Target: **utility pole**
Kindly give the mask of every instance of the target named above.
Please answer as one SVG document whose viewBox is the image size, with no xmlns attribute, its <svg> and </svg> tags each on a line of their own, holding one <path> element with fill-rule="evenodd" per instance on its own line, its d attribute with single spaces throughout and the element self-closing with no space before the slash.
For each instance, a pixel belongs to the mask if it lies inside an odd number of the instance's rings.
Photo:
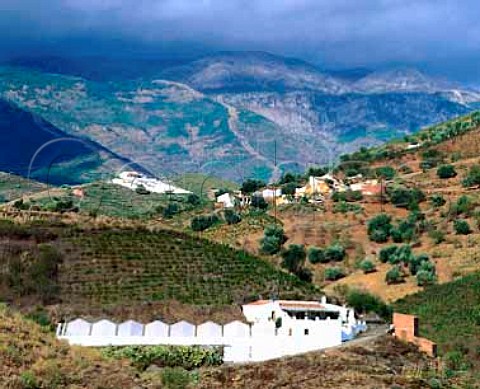
<svg viewBox="0 0 480 389">
<path fill-rule="evenodd" d="M 380 176 L 380 199 L 381 209 L 381 213 L 385 212 L 384 211 L 383 200 L 383 176 Z"/>
<path fill-rule="evenodd" d="M 277 224 L 277 200 L 276 191 L 277 191 L 275 183 L 274 184 L 273 188 L 274 192 L 273 194 L 274 202 L 274 209 L 275 227 Z M 275 172 L 277 169 L 277 142 L 275 137 L 274 146 L 274 162 Z"/>
</svg>

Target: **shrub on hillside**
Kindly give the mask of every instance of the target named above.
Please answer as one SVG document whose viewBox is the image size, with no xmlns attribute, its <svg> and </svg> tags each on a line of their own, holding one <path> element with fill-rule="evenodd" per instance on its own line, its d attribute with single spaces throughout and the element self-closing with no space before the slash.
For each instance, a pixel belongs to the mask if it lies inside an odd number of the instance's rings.
<svg viewBox="0 0 480 389">
<path fill-rule="evenodd" d="M 264 198 L 260 196 L 253 196 L 251 199 L 250 206 L 257 209 L 261 210 L 265 210 L 268 208 L 268 204 Z"/>
<path fill-rule="evenodd" d="M 191 227 L 193 231 L 203 231 L 209 228 L 220 221 L 217 215 L 213 214 L 210 215 L 205 215 L 195 216 L 191 221 Z"/>
<path fill-rule="evenodd" d="M 286 236 L 284 234 L 283 227 L 276 225 L 270 225 L 265 228 L 264 233 L 264 237 L 260 241 L 260 248 L 262 252 L 266 254 L 271 255 L 275 254 L 279 252 L 283 244 L 286 240 Z"/>
<path fill-rule="evenodd" d="M 340 192 L 335 192 L 332 196 L 332 200 L 335 202 L 339 202 L 343 201 L 348 202 L 352 202 L 359 201 L 363 199 L 363 195 L 361 191 L 354 191 L 348 190 L 350 191 Z"/>
<path fill-rule="evenodd" d="M 469 187 L 473 186 L 480 185 L 480 167 L 479 165 L 475 165 L 470 168 L 469 172 L 465 178 L 462 182 L 463 187 Z"/>
<path fill-rule="evenodd" d="M 293 196 L 295 193 L 298 186 L 298 184 L 294 182 L 290 182 L 281 186 L 282 192 L 284 194 Z"/>
<path fill-rule="evenodd" d="M 419 270 L 422 269 L 427 270 L 431 270 L 432 265 L 434 270 L 434 265 L 431 263 L 429 258 L 427 254 L 421 254 L 417 256 L 412 256 L 408 265 L 409 266 L 409 270 L 411 275 L 416 275 Z"/>
<path fill-rule="evenodd" d="M 403 275 L 401 270 L 399 266 L 393 266 L 386 274 L 385 281 L 386 279 L 387 284 L 397 284 L 403 282 Z"/>
<path fill-rule="evenodd" d="M 391 228 L 391 235 L 392 239 L 395 243 L 410 242 L 415 239 L 416 233 L 416 226 L 414 221 L 406 219 L 408 220 L 403 220 L 399 222 L 398 226 Z"/>
<path fill-rule="evenodd" d="M 441 179 L 447 179 L 455 177 L 457 174 L 457 173 L 453 165 L 441 165 L 437 170 L 437 176 Z"/>
<path fill-rule="evenodd" d="M 308 283 L 312 282 L 313 278 L 313 274 L 310 269 L 303 267 L 302 268 L 298 270 L 295 274 L 301 281 L 308 282 Z"/>
<path fill-rule="evenodd" d="M 379 243 L 383 243 L 387 241 L 390 235 L 392 227 L 391 222 L 391 216 L 384 214 L 379 214 L 374 217 L 368 221 L 367 226 L 367 230 L 370 240 Z"/>
<path fill-rule="evenodd" d="M 296 244 L 290 244 L 288 248 L 283 251 L 281 255 L 282 257 L 282 261 L 281 266 L 286 269 L 292 273 L 297 273 L 301 269 L 302 269 L 305 263 L 306 255 L 305 246 Z"/>
<path fill-rule="evenodd" d="M 216 366 L 221 365 L 223 361 L 221 350 L 217 347 L 211 348 L 204 348 L 197 346 L 167 346 L 160 345 L 156 346 L 136 346 L 114 347 L 107 347 L 102 350 L 103 355 L 110 358 L 131 360 L 134 365 L 142 371 L 152 365 L 156 365 L 160 367 L 181 367 L 188 370 L 196 369 L 201 367 Z"/>
<path fill-rule="evenodd" d="M 245 194 L 250 194 L 256 191 L 261 188 L 265 187 L 267 185 L 263 181 L 255 179 L 248 179 L 242 183 L 241 188 L 241 192 Z"/>
<path fill-rule="evenodd" d="M 343 260 L 345 258 L 346 254 L 345 248 L 339 244 L 335 244 L 326 248 L 324 252 L 324 256 L 326 261 L 328 262 L 332 261 L 339 262 Z"/>
<path fill-rule="evenodd" d="M 238 224 L 242 219 L 240 215 L 236 212 L 230 209 L 226 209 L 224 212 L 224 216 L 225 220 L 229 225 Z"/>
<path fill-rule="evenodd" d="M 433 243 L 437 245 L 445 241 L 445 234 L 443 231 L 434 229 L 436 230 L 433 230 L 429 231 L 429 237 L 432 239 Z"/>
<path fill-rule="evenodd" d="M 195 379 L 192 372 L 190 372 L 180 367 L 176 367 L 174 368 L 170 367 L 166 367 L 161 370 L 161 380 L 162 388 L 171 389 L 185 389 L 189 387 Z"/>
<path fill-rule="evenodd" d="M 200 205 L 201 201 L 200 197 L 197 195 L 192 193 L 188 195 L 187 199 L 187 203 L 193 206 L 197 206 Z"/>
<path fill-rule="evenodd" d="M 388 241 L 389 237 L 389 235 L 386 230 L 375 230 L 369 234 L 370 240 L 377 243 L 384 243 Z"/>
<path fill-rule="evenodd" d="M 142 195 L 146 195 L 150 194 L 150 190 L 149 192 L 143 185 L 138 185 L 135 190 L 136 193 Z"/>
<path fill-rule="evenodd" d="M 390 245 L 392 246 L 388 246 L 381 249 L 379 253 L 379 260 L 383 263 L 388 263 L 386 262 L 392 263 L 390 258 L 395 255 L 397 248 L 397 246 L 395 245 Z"/>
<path fill-rule="evenodd" d="M 181 212 L 181 210 L 180 206 L 176 203 L 171 202 L 162 210 L 162 214 L 164 218 L 171 218 L 175 215 Z"/>
<path fill-rule="evenodd" d="M 390 202 L 397 207 L 402 208 L 415 209 L 413 208 L 418 207 L 418 204 L 425 200 L 425 194 L 418 188 L 414 188 L 410 189 L 406 188 L 397 188 L 388 191 Z"/>
<path fill-rule="evenodd" d="M 459 215 L 464 214 L 468 216 L 470 216 L 471 213 L 475 207 L 475 205 L 469 196 L 465 195 L 463 195 L 458 198 L 456 202 L 452 207 L 451 213 L 454 215 Z"/>
<path fill-rule="evenodd" d="M 377 314 L 385 320 L 390 321 L 392 314 L 392 308 L 381 300 L 379 297 L 373 295 L 366 291 L 360 291 L 355 289 L 349 291 L 346 296 L 347 305 L 355 309 L 356 312 L 361 314 L 373 312 Z"/>
<path fill-rule="evenodd" d="M 389 166 L 384 166 L 376 168 L 375 172 L 377 177 L 380 177 L 386 180 L 391 180 L 395 177 L 396 173 L 396 171 L 393 167 Z"/>
<path fill-rule="evenodd" d="M 471 233 L 472 232 L 470 226 L 467 221 L 459 219 L 458 219 L 454 221 L 454 228 L 457 235 L 467 235 Z"/>
<path fill-rule="evenodd" d="M 433 207 L 438 208 L 446 204 L 446 200 L 444 198 L 441 194 L 435 194 L 431 196 L 430 201 Z"/>
<path fill-rule="evenodd" d="M 433 273 L 426 270 L 420 270 L 416 273 L 416 277 L 417 285 L 420 286 L 433 285 L 436 281 L 436 275 Z"/>
<path fill-rule="evenodd" d="M 312 176 L 319 177 L 323 176 L 328 173 L 328 168 L 324 167 L 310 166 L 312 167 L 309 167 L 306 173 L 306 177 Z"/>
<path fill-rule="evenodd" d="M 362 261 L 359 266 L 362 271 L 366 274 L 371 273 L 376 271 L 376 268 L 374 264 L 371 260 L 366 259 Z"/>
<path fill-rule="evenodd" d="M 260 246 L 261 252 L 265 254 L 272 255 L 278 253 L 280 250 L 282 245 L 280 241 L 277 237 L 273 236 L 265 236 L 261 239 L 260 244 Z"/>
<path fill-rule="evenodd" d="M 325 263 L 329 261 L 325 259 L 324 251 L 322 248 L 314 247 L 310 247 L 308 250 L 308 259 L 310 263 L 314 264 L 321 263 Z"/>
<path fill-rule="evenodd" d="M 324 273 L 325 280 L 334 281 L 342 278 L 346 276 L 345 275 L 344 271 L 340 268 L 336 267 L 330 267 L 332 268 L 327 268 Z"/>
</svg>

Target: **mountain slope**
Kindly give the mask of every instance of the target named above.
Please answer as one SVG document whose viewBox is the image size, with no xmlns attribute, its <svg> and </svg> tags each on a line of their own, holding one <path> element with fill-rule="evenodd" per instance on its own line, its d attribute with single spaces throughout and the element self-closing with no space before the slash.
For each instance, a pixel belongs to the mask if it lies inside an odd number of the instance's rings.
<svg viewBox="0 0 480 389">
<path fill-rule="evenodd" d="M 38 225 L 17 226 L 4 222 L 1 226 L 0 236 L 4 238 L 0 244 L 0 256 L 5 266 L 0 269 L 0 299 L 8 301 L 20 301 L 28 295 L 27 305 L 31 306 L 34 298 L 49 302 L 59 302 L 56 311 L 65 313 L 73 310 L 77 316 L 100 314 L 107 310 L 114 316 L 136 306 L 142 316 L 153 320 L 156 314 L 153 304 L 164 303 L 175 301 L 193 307 L 230 307 L 246 300 L 267 297 L 273 294 L 286 297 L 302 296 L 306 298 L 317 296 L 321 292 L 318 288 L 278 269 L 270 263 L 241 251 L 188 234 L 158 228 L 153 232 L 143 228 L 106 228 L 90 231 L 94 222 L 88 221 L 84 229 L 77 227 Z M 46 259 L 54 262 L 56 270 L 43 274 L 49 266 L 37 270 L 44 281 L 42 285 L 33 285 L 29 275 L 36 263 Z M 46 249 L 53 255 L 46 257 L 40 254 Z M 21 260 L 26 256 L 31 259 L 28 264 Z"/>
<path fill-rule="evenodd" d="M 167 79 L 173 79 L 189 85 L 196 89 L 207 92 L 246 91 L 268 90 L 272 91 L 304 89 L 336 94 L 346 91 L 346 86 L 341 79 L 337 79 L 307 63 L 296 59 L 284 58 L 263 52 L 225 52 L 199 59 L 183 65 L 167 69 L 161 73 L 161 77 Z"/>
<path fill-rule="evenodd" d="M 338 153 L 339 140 L 346 152 L 364 145 L 371 145 L 393 137 L 418 131 L 421 127 L 446 120 L 473 110 L 480 99 L 480 94 L 450 82 L 433 78 L 414 69 L 394 69 L 372 72 L 364 69 L 335 72 L 325 72 L 307 63 L 264 53 L 232 53 L 210 56 L 160 72 L 163 78 L 173 78 L 214 96 L 239 109 L 247 109 L 263 115 L 283 129 L 282 133 L 291 133 L 300 138 L 320 137 L 326 148 Z M 328 158 L 323 158 L 322 163 L 328 162 Z"/>
<path fill-rule="evenodd" d="M 12 103 L 41 117 L 68 134 L 94 141 L 115 153 L 139 164 L 160 177 L 167 178 L 193 172 L 216 176 L 239 182 L 253 176 L 269 181 L 277 179 L 284 170 L 302 171 L 306 165 L 336 162 L 339 155 L 366 146 L 379 144 L 391 138 L 413 133 L 424 126 L 468 113 L 478 104 L 478 94 L 447 83 L 438 82 L 414 70 L 382 72 L 358 71 L 325 72 L 305 62 L 264 53 L 222 53 L 164 69 L 160 67 L 155 78 L 149 70 L 141 80 L 98 82 L 71 76 L 45 73 L 23 68 L 8 67 L 0 68 L 0 96 Z M 66 64 L 67 69 L 76 68 L 71 64 Z"/>
<path fill-rule="evenodd" d="M 136 376 L 135 370 L 123 362 L 104 359 L 98 351 L 76 348 L 71 348 L 55 339 L 53 334 L 48 333 L 48 330 L 26 319 L 3 306 L 0 306 L 0 357 L 1 363 L 0 368 L 1 384 L 2 388 L 75 388 L 73 387 L 114 389 L 123 388 L 132 388 L 141 383 Z"/>
<path fill-rule="evenodd" d="M 69 136 L 65 133 L 44 120 L 11 104 L 4 100 L 0 99 L 0 171 L 10 172 L 19 175 L 26 176 L 52 184 L 75 183 L 91 180 L 95 173 L 122 164 L 122 160 L 93 142 L 86 141 L 76 137 Z"/>
<path fill-rule="evenodd" d="M 80 78 L 41 73 L 25 69 L 3 68 L 0 72 L 0 94 L 9 101 L 44 118 L 71 135 L 93 140 L 112 151 L 133 161 L 162 177 L 176 176 L 192 172 L 200 172 L 237 181 L 253 176 L 267 180 L 272 176 L 277 177 L 281 171 L 274 166 L 275 139 L 284 139 L 277 146 L 279 164 L 288 162 L 302 163 L 306 156 L 321 145 L 316 139 L 310 140 L 288 132 L 265 118 L 251 112 L 241 112 L 222 101 L 217 101 L 185 85 L 170 81 L 154 80 L 140 82 L 102 83 L 88 81 Z M 307 147 L 299 147 L 303 142 Z"/>
</svg>

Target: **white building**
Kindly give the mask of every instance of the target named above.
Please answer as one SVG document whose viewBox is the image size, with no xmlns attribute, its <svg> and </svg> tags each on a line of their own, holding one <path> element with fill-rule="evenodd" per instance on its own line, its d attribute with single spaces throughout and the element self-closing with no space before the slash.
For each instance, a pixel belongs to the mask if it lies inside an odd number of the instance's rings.
<svg viewBox="0 0 480 389">
<path fill-rule="evenodd" d="M 262 189 L 261 196 L 266 200 L 267 200 L 280 197 L 282 196 L 282 192 L 281 188 L 274 189 L 268 188 L 263 190 Z"/>
<path fill-rule="evenodd" d="M 148 191 L 154 193 L 158 193 L 163 194 L 167 193 L 174 194 L 189 194 L 193 192 L 191 192 L 160 180 L 155 178 L 151 178 L 144 175 L 135 171 L 124 171 L 119 174 L 118 178 L 113 178 L 112 183 L 125 187 L 132 190 L 135 190 L 140 187 L 144 187 Z"/>
<path fill-rule="evenodd" d="M 357 321 L 352 309 L 327 303 L 325 298 L 320 301 L 261 300 L 243 305 L 242 309 L 247 323 L 236 321 L 223 325 L 207 322 L 197 326 L 184 321 L 169 325 L 158 320 L 145 325 L 132 321 L 117 324 L 104 320 L 92 323 L 79 319 L 57 325 L 57 338 L 67 340 L 70 344 L 93 347 L 139 345 L 177 345 L 220 346 L 224 348 L 224 362 L 243 362 L 263 361 L 322 349 L 339 345 L 344 341 L 352 340 L 359 332 L 366 330 L 366 323 Z"/>
<path fill-rule="evenodd" d="M 223 208 L 233 208 L 235 204 L 234 203 L 234 197 L 229 193 L 224 193 L 216 198 L 216 202 L 219 204 L 221 204 Z"/>
<path fill-rule="evenodd" d="M 336 324 L 331 330 L 335 329 L 335 333 L 329 334 L 339 341 L 338 344 L 345 340 L 349 340 L 360 331 L 364 329 L 363 324 L 356 321 L 354 310 L 343 306 L 328 304 L 325 296 L 320 302 L 316 301 L 265 300 L 259 300 L 249 304 L 243 305 L 242 309 L 247 321 L 254 325 L 263 325 L 274 322 L 277 336 L 311 336 L 313 342 L 324 342 L 324 324 L 330 321 Z"/>
</svg>

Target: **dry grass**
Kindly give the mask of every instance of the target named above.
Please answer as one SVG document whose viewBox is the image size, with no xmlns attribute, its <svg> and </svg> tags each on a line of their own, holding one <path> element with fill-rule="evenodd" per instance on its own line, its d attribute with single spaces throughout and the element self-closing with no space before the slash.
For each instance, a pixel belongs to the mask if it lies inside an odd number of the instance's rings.
<svg viewBox="0 0 480 389">
<path fill-rule="evenodd" d="M 266 389 L 289 388 L 302 389 L 353 388 L 357 389 L 378 388 L 428 388 L 427 381 L 419 377 L 427 375 L 426 371 L 431 361 L 412 347 L 385 336 L 371 344 L 313 353 L 271 361 L 241 366 L 226 366 L 205 371 L 202 375 L 199 389 L 245 389 Z M 411 374 L 413 370 L 421 373 L 416 377 Z"/>
<path fill-rule="evenodd" d="M 71 348 L 64 343 L 57 341 L 54 336 L 32 322 L 27 321 L 18 314 L 12 312 L 4 307 L 0 307 L 0 388 L 18 389 L 27 388 L 64 388 L 107 389 L 132 388 L 139 383 L 132 368 L 124 362 L 116 361 L 106 361 L 96 350 L 81 348 Z M 33 383 L 28 387 L 28 382 Z"/>
</svg>

